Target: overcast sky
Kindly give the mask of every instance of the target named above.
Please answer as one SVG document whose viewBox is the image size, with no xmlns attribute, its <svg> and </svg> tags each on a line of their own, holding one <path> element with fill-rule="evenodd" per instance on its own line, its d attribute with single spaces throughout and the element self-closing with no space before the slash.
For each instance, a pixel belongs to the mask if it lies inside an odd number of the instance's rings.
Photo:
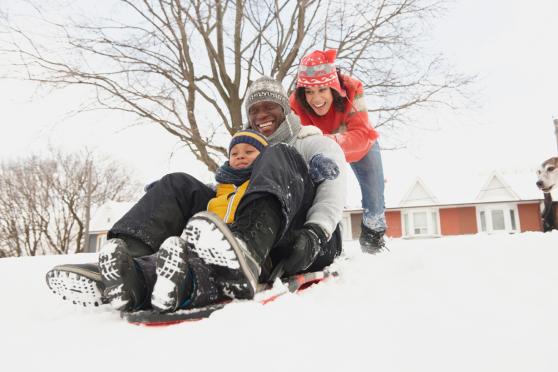
<svg viewBox="0 0 558 372">
<path fill-rule="evenodd" d="M 554 19 L 558 11 L 558 2 L 550 0 L 538 0 L 527 2 L 498 0 L 494 1 L 459 0 L 447 16 L 438 22 L 434 31 L 434 43 L 459 70 L 479 76 L 480 99 L 482 107 L 455 117 L 453 122 L 444 130 L 433 133 L 418 133 L 410 147 L 415 158 L 422 162 L 420 166 L 435 171 L 444 167 L 502 168 L 510 169 L 534 167 L 548 157 L 556 155 L 557 149 L 552 118 L 558 117 L 558 72 L 557 56 L 558 29 Z M 386 155 L 386 166 L 398 166 L 388 161 L 402 156 Z"/>
<path fill-rule="evenodd" d="M 479 75 L 480 106 L 446 119 L 449 125 L 439 131 L 417 132 L 407 150 L 384 152 L 384 168 L 388 180 L 403 172 L 442 172 L 446 169 L 480 170 L 487 171 L 492 168 L 515 169 L 531 169 L 548 157 L 556 155 L 557 149 L 552 120 L 558 117 L 558 28 L 556 24 L 558 1 L 552 0 L 515 1 L 497 0 L 457 0 L 445 17 L 434 22 L 432 49 L 443 53 L 459 72 Z M 79 103 L 79 92 L 37 92 L 32 84 L 18 81 L 0 81 L 1 130 L 0 143 L 0 157 L 4 159 L 44 149 L 48 143 L 73 148 L 87 146 L 101 151 L 130 166 L 143 183 L 172 171 L 187 171 L 210 182 L 210 177 L 202 167 L 195 167 L 174 138 L 155 126 L 129 127 L 124 117 L 104 112 L 68 117 L 67 113 Z"/>
</svg>

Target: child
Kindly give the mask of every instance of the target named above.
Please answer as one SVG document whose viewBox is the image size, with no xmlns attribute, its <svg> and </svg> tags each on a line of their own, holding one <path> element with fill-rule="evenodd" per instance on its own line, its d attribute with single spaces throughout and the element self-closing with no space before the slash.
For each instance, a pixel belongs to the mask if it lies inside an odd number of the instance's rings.
<svg viewBox="0 0 558 372">
<path fill-rule="evenodd" d="M 260 154 L 268 145 L 266 138 L 258 132 L 248 129 L 237 132 L 233 137 L 229 146 L 229 160 L 222 165 L 216 172 L 216 180 L 218 184 L 216 188 L 216 197 L 210 200 L 208 204 L 207 210 L 215 213 L 220 217 L 228 224 L 234 222 L 234 215 L 239 203 L 249 184 L 249 179 L 253 169 L 252 164 Z"/>
<path fill-rule="evenodd" d="M 219 301 L 228 297 L 218 286 L 212 273 L 196 254 L 188 249 L 184 240 L 176 236 L 170 236 L 162 243 L 158 252 L 147 259 L 135 259 L 141 270 L 127 270 L 125 264 L 123 274 L 132 279 L 128 284 L 125 277 L 114 279 L 112 273 L 119 270 L 112 256 L 121 256 L 112 248 L 102 249 L 99 260 L 103 282 L 106 286 L 105 293 L 113 306 L 119 310 L 132 310 L 144 308 L 151 302 L 152 307 L 159 311 L 173 311 L 179 308 L 196 307 Z M 216 172 L 217 185 L 215 195 L 207 204 L 207 210 L 214 213 L 227 223 L 232 223 L 239 203 L 249 184 L 254 162 L 268 145 L 266 137 L 252 130 L 242 130 L 233 135 L 229 147 L 229 159 Z M 144 275 L 137 275 L 139 271 Z"/>
<path fill-rule="evenodd" d="M 160 310 L 169 310 L 185 304 L 169 303 L 168 291 L 187 290 L 192 281 L 185 277 L 179 289 L 174 282 L 185 272 L 185 268 L 171 263 L 173 257 L 184 257 L 185 248 L 178 237 L 172 236 L 164 241 L 157 253 L 128 236 L 117 235 L 107 241 L 100 254 L 99 263 L 103 275 L 100 275 L 98 265 L 94 263 L 61 265 L 56 266 L 47 273 L 46 280 L 51 291 L 66 300 L 82 306 L 98 306 L 109 301 L 117 310 L 132 310 L 148 307 L 153 298 Z M 248 186 L 253 163 L 268 145 L 266 138 L 258 132 L 249 129 L 237 132 L 232 138 L 229 147 L 229 158 L 216 172 L 217 187 L 215 191 L 199 184 L 197 193 L 197 199 L 208 198 L 207 210 L 215 213 L 227 223 L 234 222 L 235 211 Z M 209 271 L 196 257 L 189 257 L 190 265 L 188 272 L 197 272 L 196 279 L 202 282 L 197 287 L 209 288 L 207 295 L 195 301 L 201 305 L 201 301 L 216 301 L 224 297 L 215 287 Z M 155 189 L 160 180 L 146 186 L 145 192 Z M 174 215 L 173 211 L 166 208 L 165 215 Z M 184 189 L 184 182 L 180 182 L 176 189 Z M 154 218 L 161 224 L 169 225 L 158 217 Z M 177 180 L 179 175 L 175 174 L 173 178 Z M 196 305 L 192 300 L 190 306 Z M 141 214 L 149 214 L 143 210 Z M 163 208 L 165 203 L 159 203 Z"/>
</svg>

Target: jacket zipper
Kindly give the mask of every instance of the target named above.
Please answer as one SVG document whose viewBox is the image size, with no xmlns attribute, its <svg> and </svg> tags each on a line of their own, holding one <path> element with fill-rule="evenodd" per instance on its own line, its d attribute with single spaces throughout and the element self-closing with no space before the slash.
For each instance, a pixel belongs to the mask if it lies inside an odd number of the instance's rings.
<svg viewBox="0 0 558 372">
<path fill-rule="evenodd" d="M 228 202 L 227 209 L 224 219 L 224 223 L 228 223 L 229 216 L 232 210 L 233 203 L 236 196 L 237 196 L 236 192 L 237 190 L 237 186 L 234 186 L 233 184 L 234 190 L 231 194 L 232 195 Z"/>
</svg>

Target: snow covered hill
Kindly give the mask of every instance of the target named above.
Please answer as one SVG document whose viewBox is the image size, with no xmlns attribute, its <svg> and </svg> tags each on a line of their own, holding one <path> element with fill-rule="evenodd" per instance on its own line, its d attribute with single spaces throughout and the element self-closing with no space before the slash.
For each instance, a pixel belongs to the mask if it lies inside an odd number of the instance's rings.
<svg viewBox="0 0 558 372">
<path fill-rule="evenodd" d="M 419 240 L 392 239 L 388 242 L 391 252 L 369 257 L 361 254 L 355 242 L 347 243 L 346 259 L 336 263 L 342 276 L 312 288 L 300 295 L 287 295 L 265 306 L 253 303 L 234 304 L 202 321 L 161 328 L 149 328 L 125 324 L 109 306 L 88 310 L 63 302 L 49 292 L 44 280 L 45 273 L 57 263 L 95 261 L 95 254 L 0 259 L 0 291 L 3 305 L 0 311 L 0 363 L 3 371 L 254 371 L 405 371 L 449 372 L 512 371 L 558 371 L 558 232 L 487 236 L 481 235 Z"/>
</svg>

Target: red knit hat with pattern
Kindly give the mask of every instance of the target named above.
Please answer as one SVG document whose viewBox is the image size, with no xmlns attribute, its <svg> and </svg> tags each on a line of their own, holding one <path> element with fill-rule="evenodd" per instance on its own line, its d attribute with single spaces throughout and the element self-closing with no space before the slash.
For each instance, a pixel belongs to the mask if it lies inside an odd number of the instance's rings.
<svg viewBox="0 0 558 372">
<path fill-rule="evenodd" d="M 302 87 L 329 87 L 336 90 L 340 95 L 344 97 L 346 96 L 346 92 L 341 88 L 336 69 L 335 62 L 337 50 L 333 49 L 322 51 L 316 50 L 302 58 L 298 71 L 297 84 L 297 88 Z"/>
</svg>

